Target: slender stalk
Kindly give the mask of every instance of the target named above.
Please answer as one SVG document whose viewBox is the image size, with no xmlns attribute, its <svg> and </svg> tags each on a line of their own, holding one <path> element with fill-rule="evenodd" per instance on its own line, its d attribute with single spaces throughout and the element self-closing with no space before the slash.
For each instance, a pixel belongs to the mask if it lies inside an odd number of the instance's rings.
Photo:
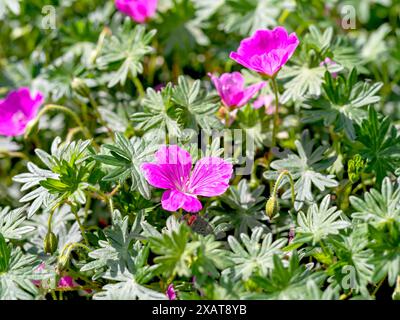
<svg viewBox="0 0 400 320">
<path fill-rule="evenodd" d="M 70 116 L 76 123 L 79 127 L 83 133 L 86 139 L 91 139 L 91 137 L 85 126 L 83 124 L 79 117 L 75 112 L 70 109 L 60 105 L 49 104 L 44 107 L 38 114 L 36 118 L 32 124 L 31 123 L 30 128 L 32 128 L 38 124 L 39 120 L 42 116 L 48 112 L 53 111 L 58 111 Z M 30 130 L 27 130 L 25 134 L 25 138 L 29 137 Z"/>
<path fill-rule="evenodd" d="M 82 224 L 78 215 L 78 213 L 75 207 L 70 203 L 71 210 L 75 217 L 80 229 L 82 236 L 83 237 L 85 242 L 87 246 L 89 246 L 89 242 L 85 232 L 85 230 Z"/>
<path fill-rule="evenodd" d="M 279 126 L 279 91 L 275 76 L 271 78 L 272 87 L 275 97 L 275 110 L 273 120 L 273 124 L 272 143 L 272 147 L 275 147 L 276 145 L 276 141 L 277 137 L 276 137 L 278 132 Z"/>
<path fill-rule="evenodd" d="M 374 296 L 375 298 L 376 294 L 380 288 L 383 284 L 386 279 L 386 277 L 384 277 L 378 284 L 374 290 L 372 294 L 372 296 Z"/>
<path fill-rule="evenodd" d="M 279 185 L 284 176 L 286 176 L 288 177 L 290 181 L 291 191 L 291 198 L 293 206 L 295 203 L 295 198 L 294 183 L 293 179 L 289 171 L 287 170 L 283 170 L 278 177 L 278 178 L 274 186 L 272 194 L 276 196 L 279 188 Z"/>
<path fill-rule="evenodd" d="M 141 82 L 138 78 L 139 77 L 133 77 L 133 79 L 132 79 L 135 86 L 138 92 L 140 98 L 144 98 L 145 96 L 145 91 L 143 86 Z"/>
</svg>

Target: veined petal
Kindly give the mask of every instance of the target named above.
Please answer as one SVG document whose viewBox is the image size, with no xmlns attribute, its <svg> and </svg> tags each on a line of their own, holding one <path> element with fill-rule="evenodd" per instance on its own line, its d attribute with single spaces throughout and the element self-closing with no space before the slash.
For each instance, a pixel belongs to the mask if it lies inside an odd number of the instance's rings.
<svg viewBox="0 0 400 320">
<path fill-rule="evenodd" d="M 158 188 L 167 189 L 171 189 L 175 188 L 174 182 L 171 180 L 170 175 L 165 168 L 157 164 L 151 163 L 144 163 L 141 167 L 144 173 L 144 175 L 149 184 L 154 187 Z"/>
<path fill-rule="evenodd" d="M 258 91 L 262 89 L 266 84 L 265 82 L 261 82 L 250 86 L 244 90 L 244 93 L 242 99 L 238 104 L 237 106 L 240 107 L 248 103 L 250 99 L 252 99 Z"/>
<path fill-rule="evenodd" d="M 202 205 L 195 195 L 189 195 L 177 190 L 166 190 L 163 195 L 161 201 L 163 209 L 169 211 L 176 211 L 181 208 L 188 212 L 197 212 L 202 209 Z"/>
<path fill-rule="evenodd" d="M 190 154 L 185 150 L 176 145 L 169 146 L 162 146 L 155 154 L 156 164 L 147 163 L 143 164 L 142 168 L 145 172 L 145 176 L 149 183 L 154 186 L 159 188 L 183 190 L 186 186 L 189 179 L 191 167 L 192 167 L 192 159 Z"/>
<path fill-rule="evenodd" d="M 226 191 L 229 186 L 229 181 L 232 175 L 233 171 L 233 166 L 221 158 L 215 157 L 205 157 L 197 162 L 190 178 L 189 185 L 189 189 L 190 193 L 197 195 L 205 196 L 209 197 L 221 195 Z"/>
</svg>

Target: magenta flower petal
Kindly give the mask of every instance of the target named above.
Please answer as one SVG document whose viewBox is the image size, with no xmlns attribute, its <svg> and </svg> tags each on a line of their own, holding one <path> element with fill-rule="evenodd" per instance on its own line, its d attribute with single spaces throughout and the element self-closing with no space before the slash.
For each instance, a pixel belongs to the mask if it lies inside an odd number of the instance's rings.
<svg viewBox="0 0 400 320">
<path fill-rule="evenodd" d="M 202 205 L 195 195 L 186 194 L 180 191 L 176 190 L 166 190 L 163 195 L 161 201 L 163 209 L 169 211 L 176 211 L 181 208 L 188 212 L 197 212 L 202 209 Z"/>
<path fill-rule="evenodd" d="M 59 280 L 58 287 L 75 287 L 76 285 L 72 277 L 68 276 L 64 276 Z"/>
<path fill-rule="evenodd" d="M 244 90 L 243 97 L 238 106 L 242 106 L 248 103 L 248 101 L 254 97 L 256 93 L 262 89 L 266 84 L 265 82 L 261 82 L 253 85 Z"/>
<path fill-rule="evenodd" d="M 259 90 L 265 86 L 264 81 L 246 88 L 244 84 L 244 79 L 241 73 L 237 72 L 229 73 L 222 74 L 219 78 L 211 74 L 209 74 L 213 83 L 225 106 L 230 107 L 241 107 L 245 105 Z"/>
<path fill-rule="evenodd" d="M 18 136 L 23 134 L 29 122 L 35 118 L 40 107 L 44 100 L 42 93 L 37 93 L 33 96 L 28 88 L 21 88 L 11 92 L 5 98 L 0 100 L 0 135 L 9 136 Z"/>
<path fill-rule="evenodd" d="M 189 178 L 190 172 L 192 165 L 192 159 L 189 153 L 175 145 L 171 146 L 162 146 L 159 151 L 157 151 L 155 155 L 156 163 L 144 163 L 141 168 L 144 172 L 144 175 L 149 184 L 155 187 L 165 189 L 184 188 Z"/>
<path fill-rule="evenodd" d="M 115 3 L 117 9 L 123 13 L 129 16 L 134 20 L 139 23 L 144 23 L 155 14 L 157 7 L 158 0 L 116 0 Z"/>
<path fill-rule="evenodd" d="M 247 68 L 271 77 L 275 75 L 290 58 L 296 49 L 299 43 L 299 41 L 295 33 L 288 34 L 284 27 L 277 27 L 272 30 L 257 30 L 252 36 L 241 41 L 240 45 L 237 51 L 230 54 L 230 57 L 237 62 Z"/>
<path fill-rule="evenodd" d="M 190 192 L 196 195 L 199 195 L 209 197 L 217 196 L 222 194 L 226 191 L 229 186 L 229 181 L 232 175 L 233 171 L 233 165 L 220 158 L 216 157 L 205 157 L 197 162 L 190 178 L 189 187 Z"/>
<path fill-rule="evenodd" d="M 152 186 L 168 190 L 162 194 L 161 204 L 164 210 L 171 211 L 176 211 L 181 208 L 188 212 L 197 212 L 202 209 L 202 205 L 197 196 L 199 195 L 209 197 L 215 196 L 224 193 L 229 186 L 229 181 L 232 175 L 233 165 L 220 158 L 214 157 L 205 157 L 197 162 L 192 173 L 190 173 L 192 162 L 190 154 L 175 144 L 170 146 L 163 146 L 155 154 L 156 163 L 144 163 L 142 167 L 146 179 Z"/>
<path fill-rule="evenodd" d="M 171 300 L 176 300 L 177 297 L 173 284 L 170 284 L 167 289 L 167 290 L 166 294 L 170 301 Z"/>
</svg>

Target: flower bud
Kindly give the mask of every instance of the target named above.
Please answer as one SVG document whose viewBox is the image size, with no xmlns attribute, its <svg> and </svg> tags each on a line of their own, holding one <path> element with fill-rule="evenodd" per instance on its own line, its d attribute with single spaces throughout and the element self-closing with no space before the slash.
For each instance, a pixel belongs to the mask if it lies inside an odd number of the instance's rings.
<svg viewBox="0 0 400 320">
<path fill-rule="evenodd" d="M 56 235 L 52 232 L 50 232 L 52 231 L 48 232 L 44 240 L 44 252 L 49 254 L 53 254 L 57 249 L 58 243 L 58 239 Z"/>
<path fill-rule="evenodd" d="M 277 197 L 274 195 L 272 195 L 269 199 L 266 204 L 266 214 L 267 214 L 269 218 L 271 218 L 276 214 L 278 213 L 279 209 L 279 205 Z"/>
</svg>

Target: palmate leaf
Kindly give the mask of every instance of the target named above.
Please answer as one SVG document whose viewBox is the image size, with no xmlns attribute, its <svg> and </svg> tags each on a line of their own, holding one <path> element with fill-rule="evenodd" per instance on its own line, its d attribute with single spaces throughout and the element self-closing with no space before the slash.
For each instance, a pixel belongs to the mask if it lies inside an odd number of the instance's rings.
<svg viewBox="0 0 400 320">
<path fill-rule="evenodd" d="M 264 188 L 262 185 L 254 190 L 250 190 L 250 186 L 246 180 L 242 179 L 237 186 L 231 186 L 225 194 L 221 196 L 221 204 L 212 206 L 207 209 L 212 218 L 210 223 L 214 228 L 214 232 L 216 235 L 223 234 L 233 229 L 235 237 L 238 238 L 241 233 L 247 233 L 257 227 L 261 227 L 266 234 L 269 229 L 263 221 L 267 220 L 265 213 L 265 203 L 266 199 L 262 195 Z"/>
<path fill-rule="evenodd" d="M 179 121 L 185 129 L 187 128 L 191 128 L 196 130 L 200 128 L 210 132 L 211 129 L 221 129 L 222 125 L 215 115 L 219 108 L 219 97 L 216 95 L 208 95 L 205 91 L 201 89 L 201 80 L 196 80 L 191 86 L 185 76 L 180 76 L 178 79 L 178 85 L 173 88 L 172 95 L 172 101 L 179 107 L 178 114 Z"/>
<path fill-rule="evenodd" d="M 248 36 L 259 29 L 263 29 L 277 25 L 277 20 L 282 10 L 295 7 L 295 2 L 290 0 L 285 0 L 281 1 L 277 0 L 225 0 L 225 4 L 223 12 L 224 14 L 224 18 L 222 24 L 224 31 L 229 33 L 233 32 L 238 33 L 243 36 Z"/>
<path fill-rule="evenodd" d="M 108 284 L 103 287 L 103 291 L 96 293 L 93 297 L 94 300 L 166 300 L 167 298 L 166 294 L 155 291 L 144 286 L 138 283 L 134 275 L 126 271 L 127 272 L 119 272 L 117 276 L 106 273 L 103 277 L 117 282 L 116 283 Z"/>
<path fill-rule="evenodd" d="M 357 133 L 359 145 L 358 152 L 367 162 L 366 172 L 375 172 L 377 181 L 380 186 L 384 177 L 390 173 L 394 173 L 400 164 L 400 136 L 397 129 L 392 124 L 389 118 L 378 119 L 378 115 L 374 108 L 370 107 L 368 119 L 365 119 L 357 129 Z"/>
<path fill-rule="evenodd" d="M 136 246 L 137 251 L 133 248 L 132 243 L 134 240 L 142 238 L 139 234 L 141 230 L 140 223 L 142 219 L 142 215 L 139 214 L 136 218 L 135 222 L 131 228 L 129 228 L 129 220 L 128 216 L 122 218 L 120 212 L 116 210 L 113 214 L 113 224 L 111 228 L 104 230 L 106 240 L 99 240 L 99 248 L 89 253 L 89 257 L 94 260 L 86 264 L 81 269 L 81 271 L 95 270 L 95 278 L 97 278 L 104 275 L 104 271 L 110 270 L 114 273 L 119 272 L 125 273 L 126 268 L 131 272 L 135 272 L 135 261 L 142 248 L 138 242 Z"/>
<path fill-rule="evenodd" d="M 322 272 L 313 272 L 302 263 L 301 265 L 297 251 L 294 250 L 287 267 L 285 267 L 283 262 L 278 255 L 273 255 L 273 264 L 271 268 L 271 272 L 265 277 L 259 276 L 254 276 L 252 279 L 265 293 L 259 293 L 249 294 L 244 297 L 247 299 L 262 299 L 285 300 L 297 300 L 306 298 L 305 291 L 306 293 L 309 289 L 316 290 L 312 287 L 319 287 L 319 285 L 325 277 Z"/>
<path fill-rule="evenodd" d="M 30 192 L 20 199 L 20 202 L 30 202 L 34 200 L 31 205 L 28 212 L 28 217 L 30 217 L 39 210 L 41 206 L 51 207 L 57 203 L 67 199 L 72 202 L 77 203 L 84 204 L 86 200 L 84 191 L 87 187 L 91 169 L 92 171 L 95 162 L 87 163 L 88 151 L 91 140 L 84 141 L 80 140 L 67 143 L 62 143 L 58 136 L 53 142 L 51 148 L 51 155 L 44 151 L 39 149 L 34 150 L 36 154 L 40 159 L 50 170 L 42 170 L 32 163 L 28 163 L 27 167 L 30 172 L 21 174 L 14 177 L 14 181 L 19 182 L 24 184 L 21 189 L 23 191 L 36 187 L 33 191 Z"/>
<path fill-rule="evenodd" d="M 163 49 L 164 54 L 167 56 L 174 52 L 180 59 L 180 63 L 183 64 L 188 61 L 188 57 L 187 52 L 191 52 L 195 50 L 196 45 L 209 45 L 209 39 L 202 29 L 203 25 L 202 21 L 196 17 L 196 11 L 195 9 L 196 1 L 190 0 L 174 0 L 168 11 L 163 12 L 159 11 L 159 16 L 162 21 L 163 28 L 160 28 L 159 33 L 159 38 L 164 48 Z"/>
<path fill-rule="evenodd" d="M 38 280 L 38 274 L 35 274 L 35 269 L 39 262 L 35 256 L 27 254 L 24 255 L 20 248 L 11 248 L 11 246 L 7 246 L 3 237 L 0 232 L 0 300 L 28 300 L 35 299 L 39 294 L 38 290 L 31 280 Z"/>
<path fill-rule="evenodd" d="M 279 78 L 284 80 L 289 79 L 284 85 L 285 91 L 281 98 L 281 102 L 285 103 L 289 101 L 302 101 L 309 95 L 320 96 L 322 91 L 322 86 L 324 75 L 326 71 L 326 67 L 322 66 L 313 67 L 309 67 L 306 65 L 298 66 L 285 66 L 279 76 Z M 342 68 L 339 64 L 328 66 L 329 72 L 339 72 Z"/>
<path fill-rule="evenodd" d="M 215 241 L 213 235 L 204 236 L 198 235 L 194 235 L 194 242 L 193 246 L 197 248 L 193 263 L 191 267 L 193 275 L 196 277 L 196 282 L 200 284 L 204 282 L 210 282 L 211 279 L 214 279 L 212 281 L 220 276 L 220 272 L 217 270 L 221 270 L 225 269 L 231 265 L 231 261 L 229 257 L 228 251 L 222 249 L 223 245 L 223 242 Z"/>
<path fill-rule="evenodd" d="M 149 238 L 151 250 L 158 256 L 153 261 L 158 264 L 157 272 L 167 276 L 176 275 L 189 277 L 191 274 L 190 263 L 199 243 L 190 243 L 189 239 L 191 232 L 190 228 L 183 223 L 179 223 L 174 229 L 164 232 L 158 236 L 154 236 Z"/>
<path fill-rule="evenodd" d="M 352 218 L 361 220 L 369 223 L 375 227 L 381 227 L 386 224 L 390 224 L 394 222 L 400 223 L 400 187 L 393 184 L 388 176 L 382 181 L 381 192 L 373 188 L 364 194 L 364 200 L 354 196 L 350 196 L 350 203 L 356 211 L 352 214 Z"/>
<path fill-rule="evenodd" d="M 201 88 L 201 81 L 197 80 L 190 84 L 188 80 L 183 76 L 178 78 L 178 84 L 174 86 L 170 83 L 158 93 L 151 88 L 147 89 L 146 97 L 143 102 L 144 111 L 133 114 L 131 118 L 133 121 L 139 124 L 139 128 L 145 131 L 156 128 L 163 131 L 171 136 L 176 137 L 180 135 L 183 128 L 196 130 L 205 129 L 208 133 L 212 129 L 221 129 L 222 125 L 215 115 L 219 108 L 219 99 L 216 95 L 208 94 L 205 90 Z"/>
<path fill-rule="evenodd" d="M 153 48 L 148 45 L 156 33 L 156 29 L 146 33 L 145 26 L 139 25 L 132 29 L 132 19 L 126 18 L 125 22 L 121 29 L 109 38 L 107 38 L 100 56 L 96 62 L 100 70 L 106 70 L 113 73 L 107 87 L 113 87 L 119 83 L 123 86 L 129 76 L 134 77 L 143 72 L 142 60 L 144 56 L 152 52 Z"/>
<path fill-rule="evenodd" d="M 147 199 L 151 197 L 149 186 L 140 168 L 142 163 L 148 161 L 157 149 L 158 148 L 157 144 L 148 145 L 145 140 L 135 137 L 129 140 L 121 133 L 117 132 L 115 135 L 115 144 L 107 144 L 103 145 L 103 148 L 108 150 L 109 154 L 92 155 L 92 158 L 108 166 L 115 167 L 102 179 L 105 181 L 118 181 L 122 183 L 131 177 L 131 190 L 138 190 L 143 197 Z"/>
<path fill-rule="evenodd" d="M 328 281 L 343 288 L 345 290 L 351 289 L 358 293 L 360 293 L 364 296 L 369 296 L 367 285 L 372 282 L 372 276 L 374 272 L 371 260 L 373 256 L 373 251 L 367 248 L 369 243 L 368 238 L 368 231 L 365 224 L 354 228 L 350 234 L 345 234 L 334 237 L 330 237 L 327 241 L 332 245 L 336 258 L 335 263 L 328 268 L 326 272 L 330 275 L 332 275 Z"/>
<path fill-rule="evenodd" d="M 156 128 L 172 136 L 178 136 L 180 133 L 180 128 L 177 122 L 177 117 L 173 115 L 173 104 L 171 100 L 172 90 L 172 84 L 169 84 L 159 92 L 157 92 L 151 88 L 147 88 L 146 95 L 142 102 L 144 108 L 143 112 L 136 112 L 131 117 L 132 121 L 138 124 L 139 129 L 146 131 Z"/>
<path fill-rule="evenodd" d="M 333 175 L 327 175 L 319 173 L 332 165 L 336 158 L 334 157 L 325 158 L 324 154 L 330 146 L 322 145 L 313 151 L 315 140 L 310 140 L 308 132 L 304 130 L 301 141 L 297 140 L 295 142 L 299 155 L 291 153 L 281 160 L 276 160 L 272 162 L 270 167 L 278 171 L 268 171 L 264 173 L 264 177 L 269 180 L 274 179 L 276 180 L 280 172 L 287 169 L 296 181 L 294 187 L 296 196 L 295 200 L 295 209 L 298 210 L 302 207 L 305 201 L 312 202 L 313 200 L 312 186 L 317 187 L 321 192 L 328 188 L 339 186 Z M 283 198 L 289 199 L 291 195 L 291 190 L 289 189 L 283 194 Z M 290 180 L 284 178 L 281 187 Z"/>
<path fill-rule="evenodd" d="M 13 210 L 11 212 L 9 208 L 0 209 L 0 234 L 2 234 L 4 238 L 9 240 L 11 239 L 15 240 L 19 240 L 23 238 L 27 234 L 36 228 L 32 226 L 23 225 L 26 219 L 26 215 L 25 213 L 27 206 Z"/>
<path fill-rule="evenodd" d="M 232 268 L 225 270 L 224 273 L 230 275 L 236 279 L 241 279 L 245 280 L 249 279 L 252 275 L 257 274 L 261 276 L 266 276 L 271 268 L 273 268 L 273 256 L 276 254 L 281 254 L 281 249 L 285 244 L 287 240 L 284 238 L 273 241 L 271 233 L 267 234 L 261 242 L 261 239 L 264 233 L 262 228 L 257 227 L 253 231 L 250 237 L 245 233 L 240 234 L 240 237 L 243 247 L 235 237 L 231 236 L 228 237 L 228 242 L 232 251 L 231 258 L 233 264 Z"/>
<path fill-rule="evenodd" d="M 356 136 L 355 128 L 355 123 L 359 123 L 366 116 L 366 112 L 362 107 L 378 102 L 381 98 L 375 94 L 382 88 L 382 83 L 370 84 L 366 82 L 360 82 L 356 83 L 357 77 L 356 69 L 353 69 L 347 79 L 342 75 L 338 75 L 335 80 L 329 71 L 325 73 L 325 79 L 323 85 L 324 93 L 323 97 L 318 97 L 318 99 L 307 99 L 303 104 L 304 107 L 310 109 L 305 111 L 305 115 L 302 121 L 306 123 L 310 123 L 323 120 L 325 126 L 334 125 L 336 131 L 344 130 L 349 139 L 354 140 Z"/>
<path fill-rule="evenodd" d="M 305 214 L 301 211 L 298 215 L 297 221 L 298 227 L 296 228 L 299 238 L 295 237 L 293 244 L 299 241 L 303 242 L 310 241 L 314 244 L 330 235 L 334 235 L 338 234 L 340 230 L 347 228 L 352 224 L 349 222 L 344 220 L 342 211 L 337 211 L 337 206 L 330 207 L 330 200 L 331 196 L 327 194 L 323 199 L 319 207 L 315 204 L 312 204 L 308 209 L 307 214 Z"/>
<path fill-rule="evenodd" d="M 16 182 L 22 183 L 21 191 L 25 191 L 34 187 L 37 187 L 25 195 L 19 201 L 23 203 L 28 202 L 32 202 L 28 210 L 28 218 L 34 215 L 41 207 L 44 203 L 46 205 L 54 201 L 55 197 L 48 192 L 48 190 L 40 186 L 40 182 L 49 178 L 57 178 L 56 174 L 49 170 L 41 169 L 34 164 L 30 162 L 26 165 L 29 173 L 23 173 L 16 176 L 12 179 Z"/>
<path fill-rule="evenodd" d="M 378 229 L 371 225 L 368 226 L 368 229 L 370 237 L 370 243 L 369 247 L 374 251 L 374 255 L 371 261 L 374 266 L 374 271 L 373 280 L 376 284 L 387 276 L 389 285 L 392 286 L 395 284 L 396 280 L 400 273 L 400 224 L 396 221 L 391 224 L 387 224 Z"/>
</svg>

